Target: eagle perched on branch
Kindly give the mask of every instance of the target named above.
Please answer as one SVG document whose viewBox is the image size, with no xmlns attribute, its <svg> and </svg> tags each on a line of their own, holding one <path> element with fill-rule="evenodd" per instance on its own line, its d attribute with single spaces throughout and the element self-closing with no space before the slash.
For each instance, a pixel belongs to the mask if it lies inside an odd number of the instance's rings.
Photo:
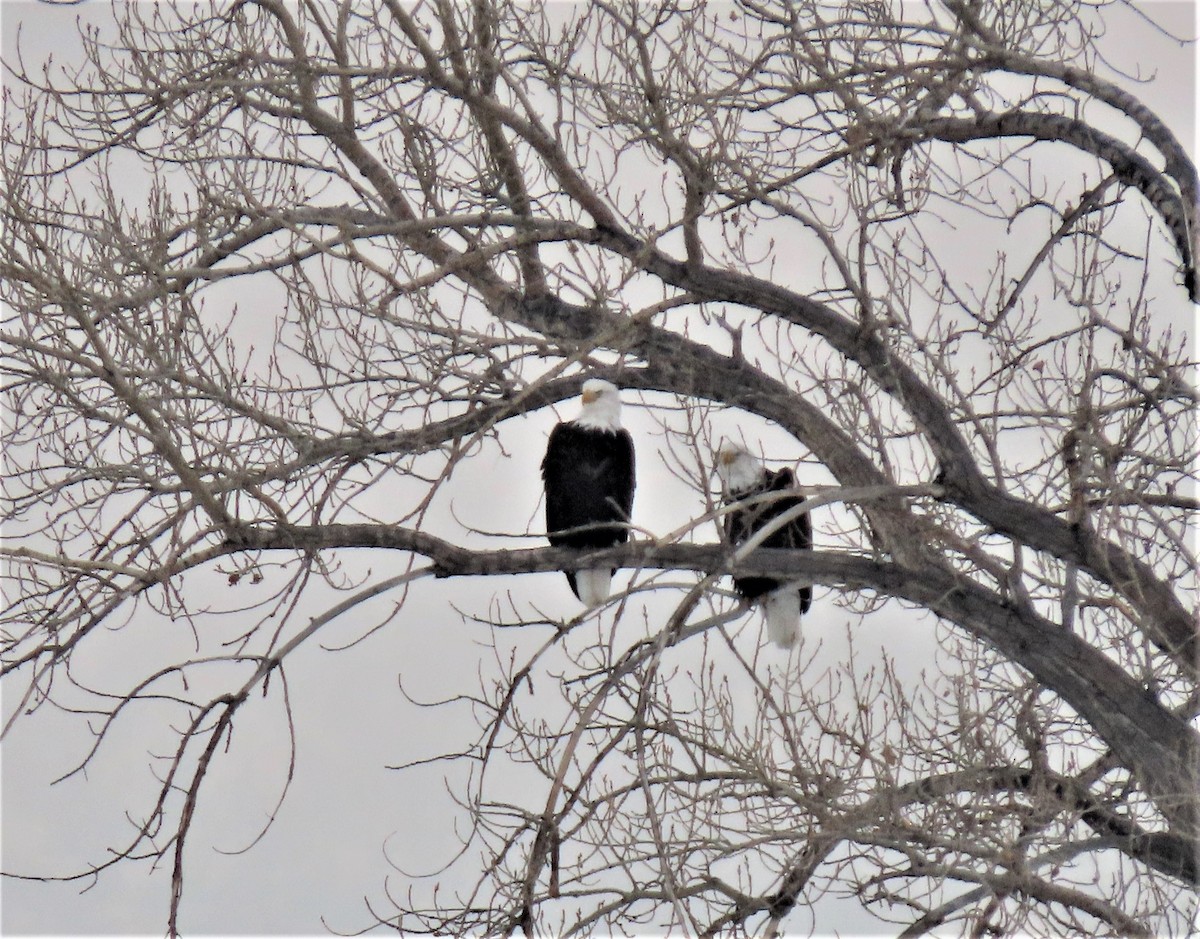
<svg viewBox="0 0 1200 939">
<path fill-rule="evenodd" d="M 724 517 L 724 529 L 731 543 L 737 545 L 744 543 L 774 520 L 804 503 L 804 497 L 795 492 L 796 480 L 790 467 L 771 472 L 747 449 L 726 441 L 717 454 L 716 469 L 723 486 L 725 505 L 733 506 Z M 742 597 L 763 607 L 769 639 L 782 648 L 790 648 L 798 639 L 801 614 L 810 610 L 812 589 L 809 585 L 799 587 L 783 584 L 775 578 L 759 576 L 744 576 L 734 578 L 734 587 Z M 761 547 L 812 550 L 812 533 L 809 513 L 797 514 L 763 539 Z"/>
<path fill-rule="evenodd" d="M 558 424 L 551 433 L 541 467 L 546 499 L 546 527 L 551 545 L 582 549 L 609 547 L 626 541 L 635 487 L 633 438 L 620 424 L 621 400 L 616 386 L 604 380 L 590 379 L 582 384 L 582 408 L 578 419 Z M 609 596 L 614 568 L 566 570 L 566 577 L 573 593 L 589 608 L 600 604 Z"/>
</svg>

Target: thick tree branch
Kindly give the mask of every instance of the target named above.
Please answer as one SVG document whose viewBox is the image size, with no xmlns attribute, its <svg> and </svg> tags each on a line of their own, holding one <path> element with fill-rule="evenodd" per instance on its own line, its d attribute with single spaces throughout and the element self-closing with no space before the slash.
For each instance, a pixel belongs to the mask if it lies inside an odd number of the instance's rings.
<svg viewBox="0 0 1200 939">
<path fill-rule="evenodd" d="M 1170 585 L 1159 579 L 1153 569 L 1117 545 L 1073 528 L 1067 521 L 1040 507 L 1008 495 L 984 478 L 964 437 L 942 401 L 910 367 L 890 352 L 883 336 L 863 329 L 824 305 L 779 286 L 741 272 L 719 270 L 675 261 L 642 245 L 601 233 L 601 242 L 626 255 L 645 259 L 646 268 L 671 284 L 708 300 L 734 302 L 775 314 L 819 334 L 870 374 L 884 390 L 900 399 L 925 434 L 938 459 L 949 500 L 999 532 L 1063 560 L 1071 561 L 1120 592 L 1140 614 L 1140 623 L 1153 641 L 1189 674 L 1200 675 L 1200 643 L 1191 614 L 1183 607 Z M 670 362 L 683 363 L 683 352 L 712 361 L 697 362 L 699 379 L 716 374 L 731 380 L 732 388 L 752 370 L 708 349 L 696 350 L 685 341 L 672 339 Z M 818 413 L 800 421 L 783 413 L 766 415 L 798 435 L 817 452 L 816 439 L 832 439 L 836 427 L 823 427 L 819 438 L 812 431 L 819 424 L 831 424 Z M 878 481 L 861 478 L 862 459 L 841 463 L 821 457 L 846 485 L 868 485 Z M 840 476 L 841 465 L 857 466 L 858 480 Z M 745 397 L 753 402 L 757 388 Z"/>
<path fill-rule="evenodd" d="M 284 672 L 330 667 L 333 617 L 353 607 L 352 643 L 378 629 L 418 626 L 430 599 L 475 595 L 465 632 L 415 638 L 403 660 L 368 662 L 361 680 L 403 679 L 461 639 L 482 666 L 431 706 L 471 738 L 440 755 L 452 769 L 458 855 L 426 904 L 414 884 L 378 922 L 436 934 L 657 926 L 781 933 L 794 906 L 840 882 L 864 905 L 911 902 L 921 930 L 975 902 L 978 925 L 1142 931 L 1183 920 L 1177 898 L 1197 883 L 1198 637 L 1188 608 L 1195 557 L 1185 521 L 1195 479 L 1187 347 L 1170 325 L 1183 299 L 1158 261 L 1178 255 L 1194 295 L 1196 175 L 1194 163 L 1161 118 L 1089 68 L 1104 59 L 1103 12 L 1048 2 L 841 11 L 810 3 L 588 5 L 558 12 L 494 1 L 354 4 L 244 0 L 216 10 L 179 4 L 114 7 L 111 31 L 82 29 L 80 62 L 18 65 L 4 122 L 7 246 L 0 261 L 7 345 L 4 675 L 18 687 L 12 721 L 71 713 L 96 731 L 77 770 L 128 757 L 112 743 L 137 710 L 175 733 L 134 838 L 103 865 L 176 853 L 168 928 L 177 930 L 185 843 L 204 823 L 198 780 L 272 688 L 294 734 Z M 671 513 L 674 533 L 599 552 L 546 548 L 521 505 L 470 524 L 526 533 L 472 551 L 447 530 L 459 489 L 496 458 L 532 471 L 541 449 L 529 415 L 574 395 L 585 372 L 628 389 L 647 520 Z M 733 433 L 773 457 L 803 447 L 805 483 L 832 476 L 838 486 L 806 491 L 822 550 L 793 553 L 677 541 L 711 529 L 712 444 Z M 829 587 L 793 654 L 759 645 L 728 582 L 734 572 Z M 579 616 L 559 575 L 514 575 L 611 564 L 629 589 Z M 931 661 L 912 676 L 894 634 L 867 635 L 901 618 Z M 1059 888 L 1045 867 L 1061 857 L 1100 877 Z M 138 647 L 120 670 L 95 669 L 121 632 Z M 1049 162 L 1058 153 L 1095 178 L 1075 188 Z M 317 636 L 330 655 L 289 656 Z"/>
</svg>

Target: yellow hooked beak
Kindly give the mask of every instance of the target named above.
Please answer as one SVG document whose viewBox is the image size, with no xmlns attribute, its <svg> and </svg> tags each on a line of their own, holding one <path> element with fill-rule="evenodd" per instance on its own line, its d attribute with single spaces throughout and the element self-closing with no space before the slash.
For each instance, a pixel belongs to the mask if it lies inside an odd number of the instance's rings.
<svg viewBox="0 0 1200 939">
<path fill-rule="evenodd" d="M 586 390 L 582 392 L 582 404 L 589 404 L 594 401 L 600 396 L 600 392 L 593 390 Z"/>
</svg>

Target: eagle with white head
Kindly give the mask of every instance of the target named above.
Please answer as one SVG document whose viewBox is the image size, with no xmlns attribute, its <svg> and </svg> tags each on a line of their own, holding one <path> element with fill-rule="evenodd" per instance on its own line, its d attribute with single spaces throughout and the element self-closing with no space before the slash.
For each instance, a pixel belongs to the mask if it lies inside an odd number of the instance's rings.
<svg viewBox="0 0 1200 939">
<path fill-rule="evenodd" d="M 576 420 L 560 423 L 552 430 L 541 467 L 546 499 L 546 528 L 551 544 L 583 549 L 608 547 L 627 541 L 635 486 L 635 458 L 631 434 L 620 425 L 621 402 L 618 388 L 607 380 L 589 379 L 582 384 L 582 409 Z M 614 568 L 597 568 L 565 571 L 572 592 L 588 607 L 597 606 L 609 597 Z"/>
<path fill-rule="evenodd" d="M 732 545 L 742 544 L 778 517 L 803 504 L 805 498 L 797 492 L 795 476 L 789 467 L 772 472 L 744 447 L 725 441 L 716 455 L 716 469 L 723 486 L 725 504 L 731 507 L 724 517 L 724 530 Z M 809 585 L 797 587 L 770 577 L 746 576 L 734 578 L 734 587 L 743 598 L 762 605 L 769 638 L 782 648 L 789 648 L 798 640 L 801 615 L 810 609 L 812 589 Z M 762 540 L 761 547 L 811 550 L 812 534 L 809 512 L 797 514 Z M 742 504 L 751 499 L 756 500 L 751 504 Z"/>
</svg>

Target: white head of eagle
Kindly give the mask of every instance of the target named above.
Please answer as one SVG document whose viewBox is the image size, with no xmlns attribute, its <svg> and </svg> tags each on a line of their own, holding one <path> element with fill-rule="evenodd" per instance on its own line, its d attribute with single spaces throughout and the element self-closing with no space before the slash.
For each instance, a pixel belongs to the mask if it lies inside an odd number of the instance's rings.
<svg viewBox="0 0 1200 939">
<path fill-rule="evenodd" d="M 596 378 L 583 382 L 581 415 L 573 421 L 559 423 L 552 431 L 541 467 L 546 499 L 546 528 L 551 545 L 587 549 L 603 548 L 627 541 L 635 484 L 632 436 L 620 425 L 620 395 L 616 385 Z M 602 603 L 609 595 L 614 568 L 585 568 L 565 572 L 572 591 L 588 608 Z"/>
<path fill-rule="evenodd" d="M 772 472 L 744 447 L 725 440 L 716 455 L 716 469 L 723 486 L 725 504 L 733 506 L 723 517 L 724 530 L 731 544 L 738 545 L 746 541 L 773 520 L 804 502 L 804 497 L 795 492 L 796 482 L 792 470 L 786 467 Z M 779 647 L 790 648 L 799 636 L 800 617 L 811 605 L 811 586 L 796 587 L 783 584 L 776 578 L 756 576 L 734 578 L 734 586 L 738 593 L 751 602 L 762 603 L 768 635 Z M 812 549 L 812 534 L 810 517 L 806 512 L 796 516 L 762 541 L 761 546 L 770 548 Z M 744 500 L 776 493 L 780 495 L 749 505 L 739 505 Z"/>
</svg>

